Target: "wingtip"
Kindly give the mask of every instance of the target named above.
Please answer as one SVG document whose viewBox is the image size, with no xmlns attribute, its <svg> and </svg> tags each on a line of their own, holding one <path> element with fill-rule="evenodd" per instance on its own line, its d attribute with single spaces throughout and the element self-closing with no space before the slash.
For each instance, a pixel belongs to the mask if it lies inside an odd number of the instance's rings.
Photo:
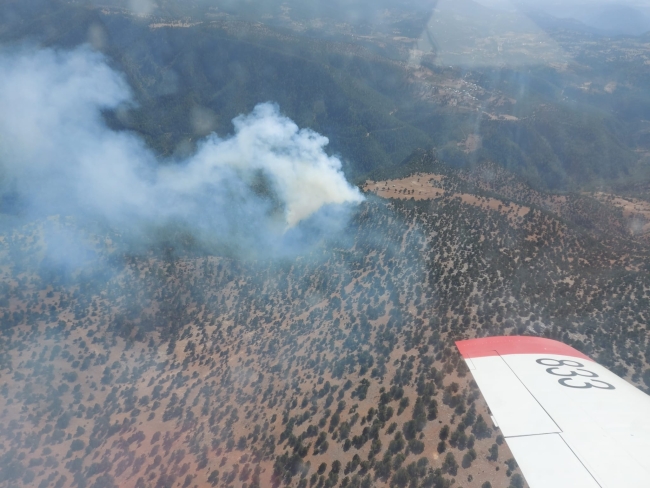
<svg viewBox="0 0 650 488">
<path fill-rule="evenodd" d="M 574 357 L 592 361 L 592 359 L 579 351 L 568 345 L 558 341 L 541 337 L 525 336 L 495 336 L 468 340 L 456 341 L 456 346 L 464 359 L 490 356 L 518 354 L 549 354 Z"/>
</svg>

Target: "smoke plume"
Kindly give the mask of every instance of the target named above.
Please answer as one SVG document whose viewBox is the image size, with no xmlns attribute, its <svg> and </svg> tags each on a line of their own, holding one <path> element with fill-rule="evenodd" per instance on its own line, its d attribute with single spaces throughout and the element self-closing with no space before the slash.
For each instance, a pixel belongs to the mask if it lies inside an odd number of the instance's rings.
<svg viewBox="0 0 650 488">
<path fill-rule="evenodd" d="M 126 235 L 144 239 L 170 226 L 188 232 L 199 242 L 229 246 L 246 253 L 288 252 L 345 224 L 350 211 L 364 197 L 347 182 L 341 170 L 341 160 L 324 152 L 329 139 L 307 129 L 300 129 L 272 103 L 261 103 L 249 114 L 234 118 L 234 134 L 224 139 L 213 133 L 202 140 L 194 154 L 182 161 L 161 160 L 136 134 L 109 129 L 102 115 L 102 111 L 122 109 L 134 103 L 131 92 L 123 76 L 108 66 L 104 57 L 85 46 L 69 51 L 24 48 L 17 51 L 0 51 L 0 162 L 0 193 L 16 195 L 24 215 L 39 216 L 56 214 L 103 220 Z"/>
</svg>

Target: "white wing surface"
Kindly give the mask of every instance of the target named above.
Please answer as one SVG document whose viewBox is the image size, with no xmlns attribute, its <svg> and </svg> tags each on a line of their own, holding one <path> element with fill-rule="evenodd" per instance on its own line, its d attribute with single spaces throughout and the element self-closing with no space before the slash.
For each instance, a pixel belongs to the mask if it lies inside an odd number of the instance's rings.
<svg viewBox="0 0 650 488">
<path fill-rule="evenodd" d="M 542 338 L 509 336 L 460 341 L 456 343 L 483 395 L 498 426 L 506 440 L 531 488 L 646 488 L 650 487 L 650 397 L 580 352 L 560 342 Z"/>
</svg>

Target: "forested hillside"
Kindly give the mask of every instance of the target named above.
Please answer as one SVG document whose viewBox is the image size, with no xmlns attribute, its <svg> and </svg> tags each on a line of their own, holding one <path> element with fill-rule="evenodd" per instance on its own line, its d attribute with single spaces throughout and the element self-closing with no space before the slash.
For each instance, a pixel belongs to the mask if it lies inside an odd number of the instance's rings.
<svg viewBox="0 0 650 488">
<path fill-rule="evenodd" d="M 440 189 L 434 198 L 400 189 L 399 179 L 378 184 L 395 192 L 389 201 L 370 195 L 342 239 L 294 261 L 246 262 L 192 252 L 110 257 L 110 236 L 95 235 L 97 263 L 66 284 L 32 272 L 28 264 L 39 252 L 42 222 L 4 236 L 2 252 L 3 309 L 2 375 L 13 380 L 4 387 L 4 460 L 0 476 L 5 482 L 65 486 L 267 486 L 271 483 L 295 486 L 447 486 L 489 481 L 494 486 L 522 486 L 514 461 L 489 419 L 486 407 L 452 343 L 456 339 L 498 334 L 538 334 L 571 344 L 641 387 L 650 387 L 647 334 L 648 248 L 624 233 L 599 240 L 598 215 L 587 212 L 580 227 L 567 221 L 580 218 L 581 198 L 548 197 L 545 210 L 539 193 L 488 166 L 474 173 L 454 172 L 424 155 L 411 164 L 427 165 L 439 173 L 416 173 L 409 178 Z M 93 269 L 105 274 L 107 260 L 112 263 L 110 276 L 101 280 Z M 47 225 L 75 226 L 62 220 Z"/>
<path fill-rule="evenodd" d="M 341 24 L 333 24 L 327 37 L 303 29 L 307 14 L 296 9 L 294 23 L 275 25 L 281 18 L 258 13 L 254 18 L 268 23 L 252 22 L 227 9 L 213 15 L 198 4 L 184 9 L 173 3 L 144 18 L 113 7 L 99 9 L 54 2 L 20 4 L 16 1 L 1 8 L 4 21 L 0 36 L 5 44 L 26 41 L 68 48 L 89 42 L 107 55 L 116 68 L 124 72 L 138 99 L 138 106 L 105 115 L 115 128 L 138 131 L 160 154 L 171 157 L 192 151 L 197 139 L 214 130 L 224 137 L 232 132 L 231 120 L 262 102 L 273 101 L 301 127 L 310 127 L 331 139 L 330 150 L 344 156 L 347 176 L 359 182 L 378 168 L 398 166 L 417 148 L 437 148 L 440 159 L 454 166 L 469 167 L 483 160 L 495 161 L 541 188 L 572 189 L 605 182 L 624 182 L 648 176 L 645 155 L 650 143 L 643 120 L 647 104 L 648 64 L 630 63 L 628 52 L 641 47 L 633 40 L 617 43 L 613 56 L 604 42 L 593 44 L 585 34 L 548 31 L 576 59 L 560 69 L 538 66 L 445 67 L 436 62 L 435 52 L 424 55 L 417 66 L 410 61 L 406 40 L 415 41 L 421 33 L 405 20 L 398 22 L 384 18 L 365 35 L 341 28 Z M 482 143 L 468 151 L 463 145 L 469 134 L 475 134 Z M 393 36 L 400 32 L 397 42 L 384 31 L 390 27 Z M 323 13 L 323 26 L 335 21 Z M 407 19 L 418 15 L 415 9 Z"/>
</svg>

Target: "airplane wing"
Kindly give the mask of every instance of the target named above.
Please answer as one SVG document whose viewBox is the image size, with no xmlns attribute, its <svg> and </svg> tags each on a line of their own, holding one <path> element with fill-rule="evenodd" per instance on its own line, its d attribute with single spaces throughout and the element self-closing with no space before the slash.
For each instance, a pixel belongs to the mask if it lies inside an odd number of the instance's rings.
<svg viewBox="0 0 650 488">
<path fill-rule="evenodd" d="M 562 343 L 544 338 L 510 336 L 458 341 L 457 346 L 489 406 L 495 425 L 500 429 L 531 488 L 591 488 L 650 487 L 650 397 L 580 352 Z"/>
</svg>

